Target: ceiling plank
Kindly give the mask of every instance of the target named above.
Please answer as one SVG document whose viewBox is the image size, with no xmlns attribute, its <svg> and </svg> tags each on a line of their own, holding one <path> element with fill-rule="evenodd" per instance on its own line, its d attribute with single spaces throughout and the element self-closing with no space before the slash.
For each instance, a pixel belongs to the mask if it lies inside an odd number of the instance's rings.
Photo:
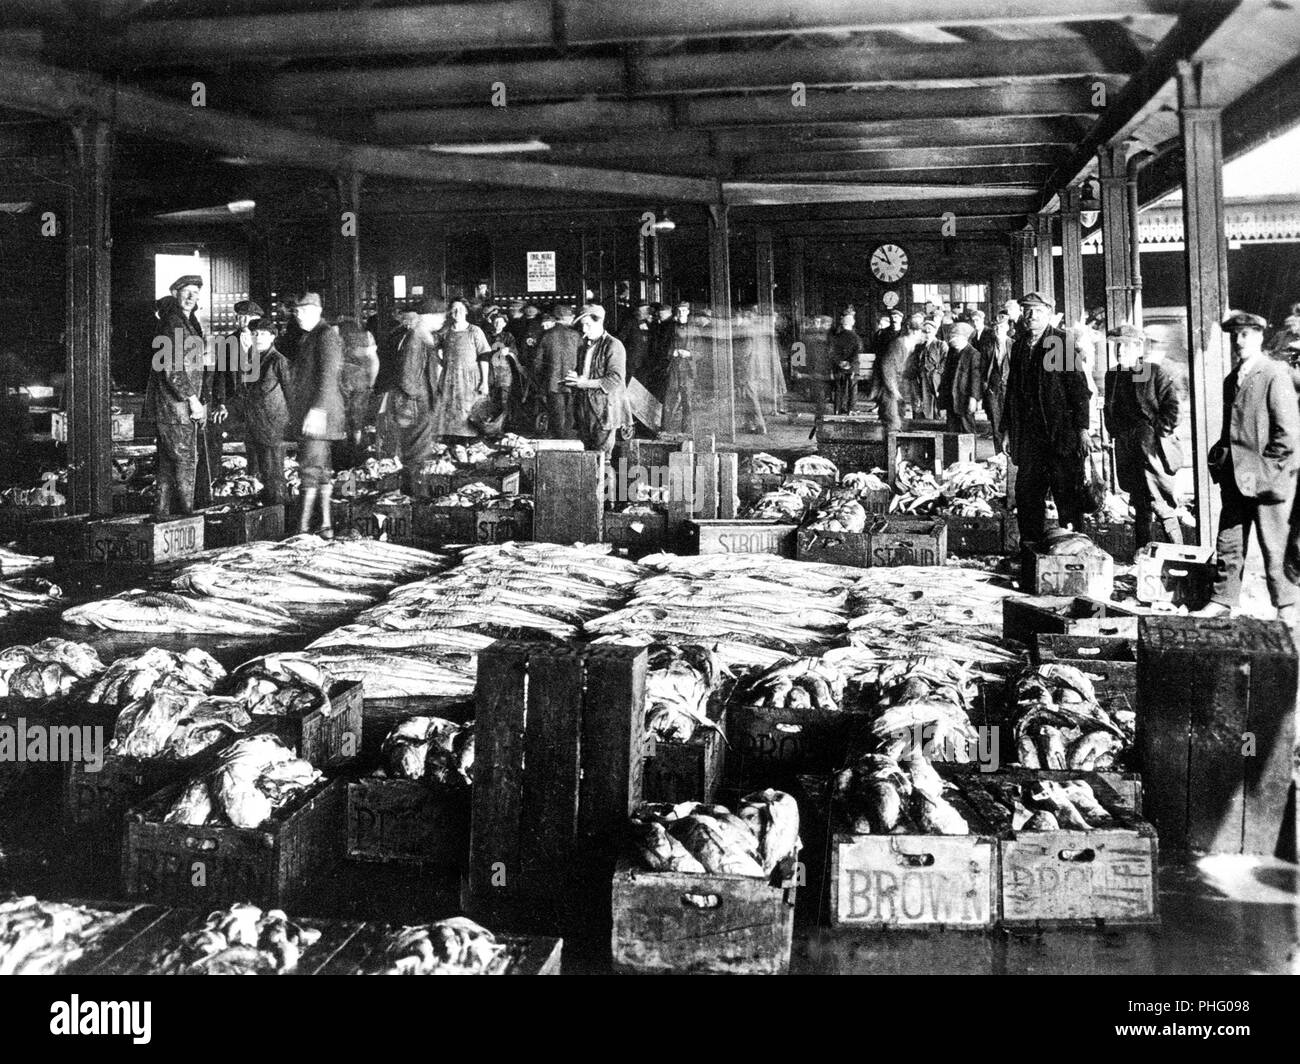
<svg viewBox="0 0 1300 1064">
<path fill-rule="evenodd" d="M 771 205 L 835 203 L 847 202 L 892 203 L 933 201 L 936 205 L 935 217 L 951 212 L 955 215 L 957 205 L 966 210 L 984 200 L 996 200 L 1019 204 L 1024 209 L 1032 209 L 1036 190 L 1034 186 L 1011 188 L 985 188 L 961 185 L 902 185 L 789 182 L 749 182 L 733 181 L 723 183 L 725 202 L 735 205 Z"/>
<path fill-rule="evenodd" d="M 600 129 L 615 131 L 818 124 L 1004 116 L 1088 116 L 1094 114 L 1094 90 L 1088 82 L 1059 82 L 962 89 L 876 89 L 850 92 L 826 91 L 808 93 L 805 106 L 793 105 L 790 93 L 755 96 L 701 97 L 678 101 L 582 101 L 502 107 L 450 108 L 378 112 L 373 121 L 375 139 L 382 143 L 426 143 L 484 136 L 519 138 L 580 131 L 586 136 Z"/>
<path fill-rule="evenodd" d="M 511 101 L 551 100 L 585 96 L 636 95 L 640 97 L 718 91 L 786 90 L 797 81 L 810 88 L 866 86 L 899 82 L 921 85 L 948 80 L 1007 82 L 1028 79 L 1056 79 L 1073 75 L 1129 74 L 1140 65 L 1140 55 L 1109 56 L 1101 49 L 1082 41 L 1029 41 L 1011 50 L 996 42 L 960 45 L 922 44 L 886 49 L 843 48 L 791 51 L 738 51 L 666 56 L 634 56 L 629 59 L 586 57 L 579 62 L 560 60 L 491 61 L 468 64 L 291 72 L 274 76 L 260 90 L 269 106 L 281 111 L 372 109 L 379 100 L 388 108 L 488 101 L 495 81 L 506 84 Z"/>
<path fill-rule="evenodd" d="M 1006 0 L 992 5 L 983 0 L 826 0 L 813 4 L 792 4 L 787 0 L 749 0 L 742 5 L 730 0 L 644 0 L 635 4 L 611 4 L 606 0 L 511 0 L 507 2 L 462 3 L 256 15 L 146 19 L 133 21 L 99 42 L 105 53 L 153 67 L 238 53 L 245 57 L 406 54 L 588 44 L 652 40 L 880 30 L 893 28 L 1062 21 L 1061 0 Z M 1177 13 L 1188 8 L 1192 0 L 1071 0 L 1067 10 L 1071 20 L 1110 20 L 1139 15 Z M 45 43 L 57 45 L 56 35 Z"/>
<path fill-rule="evenodd" d="M 752 177 L 761 172 L 768 174 L 793 174 L 843 169 L 907 170 L 925 168 L 992 165 L 1030 164 L 1058 160 L 1064 155 L 1060 150 L 1026 146 L 1010 147 L 994 146 L 956 148 L 939 147 L 838 153 L 812 153 L 772 156 L 747 160 L 738 169 L 739 177 Z"/>
</svg>

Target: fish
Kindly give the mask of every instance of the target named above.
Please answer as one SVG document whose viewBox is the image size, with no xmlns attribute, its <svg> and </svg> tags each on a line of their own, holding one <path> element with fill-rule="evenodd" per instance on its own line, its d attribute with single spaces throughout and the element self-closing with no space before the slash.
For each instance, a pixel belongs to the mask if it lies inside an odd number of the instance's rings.
<svg viewBox="0 0 1300 1064">
<path fill-rule="evenodd" d="M 303 953 L 320 939 L 321 931 L 290 921 L 282 910 L 263 910 L 247 903 L 237 903 L 209 914 L 202 926 L 183 935 L 175 947 L 159 951 L 150 958 L 148 966 L 150 975 L 243 975 L 276 974 L 294 971 Z"/>
<path fill-rule="evenodd" d="M 115 913 L 60 902 L 39 900 L 32 895 L 0 899 L 0 975 L 36 975 L 60 973 L 86 953 L 101 937 L 128 917 L 132 910 Z"/>
<path fill-rule="evenodd" d="M 676 872 L 702 874 L 706 871 L 704 866 L 688 851 L 684 845 L 670 834 L 666 826 L 657 820 L 639 820 L 633 817 L 629 826 L 629 843 L 635 859 L 647 870 L 657 872 Z"/>
<path fill-rule="evenodd" d="M 758 858 L 764 873 L 770 875 L 782 861 L 797 855 L 800 845 L 798 804 L 790 794 L 770 788 L 743 797 L 737 811 L 737 817 L 746 823 L 758 842 Z"/>
<path fill-rule="evenodd" d="M 205 651 L 193 646 L 182 653 L 154 647 L 135 657 L 120 658 L 110 664 L 86 697 L 89 703 L 113 706 L 124 706 L 142 697 L 165 680 L 198 691 L 209 691 L 227 675 L 225 669 Z"/>
<path fill-rule="evenodd" d="M 300 632 L 299 623 L 282 608 L 273 604 L 256 605 L 180 595 L 170 592 L 134 589 L 109 598 L 91 602 L 65 610 L 61 619 L 70 624 L 117 631 L 244 635 Z"/>
<path fill-rule="evenodd" d="M 709 873 L 763 876 L 764 872 L 756 857 L 756 840 L 746 826 L 743 835 L 711 816 L 697 812 L 675 822 L 669 830 Z"/>
<path fill-rule="evenodd" d="M 510 964 L 507 946 L 498 942 L 491 932 L 465 917 L 453 917 L 430 924 L 403 927 L 391 933 L 378 952 L 378 966 L 369 974 L 426 975 L 451 974 L 490 975 L 506 973 Z"/>
</svg>

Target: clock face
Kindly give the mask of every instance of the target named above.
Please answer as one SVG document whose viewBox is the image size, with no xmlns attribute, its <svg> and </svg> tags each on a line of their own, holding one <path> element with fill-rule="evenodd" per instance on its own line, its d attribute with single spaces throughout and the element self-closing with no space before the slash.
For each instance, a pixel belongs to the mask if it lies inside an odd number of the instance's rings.
<svg viewBox="0 0 1300 1064">
<path fill-rule="evenodd" d="M 893 290 L 887 290 L 882 296 L 882 303 L 886 308 L 891 310 L 896 307 L 899 303 L 900 298 L 898 293 Z"/>
<path fill-rule="evenodd" d="M 897 282 L 906 274 L 908 267 L 908 258 L 906 252 L 896 244 L 886 243 L 876 248 L 870 259 L 870 267 L 875 277 L 882 282 L 890 283 Z"/>
</svg>

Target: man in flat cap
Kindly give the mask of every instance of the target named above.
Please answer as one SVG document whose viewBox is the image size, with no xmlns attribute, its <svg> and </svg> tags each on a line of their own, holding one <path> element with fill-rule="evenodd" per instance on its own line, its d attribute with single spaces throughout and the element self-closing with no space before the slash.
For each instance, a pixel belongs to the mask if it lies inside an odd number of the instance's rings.
<svg viewBox="0 0 1300 1064">
<path fill-rule="evenodd" d="M 635 378 L 645 385 L 643 372 L 649 353 L 651 333 L 651 304 L 643 299 L 636 302 L 634 314 L 628 316 L 618 337 L 624 346 L 627 359 L 627 372 L 628 380 Z"/>
<path fill-rule="evenodd" d="M 1300 461 L 1300 410 L 1288 368 L 1263 354 L 1265 319 L 1252 313 L 1234 312 L 1220 326 L 1230 336 L 1232 368 L 1223 385 L 1223 430 L 1208 456 L 1211 475 L 1220 486 L 1222 506 L 1216 543 L 1217 575 L 1211 601 L 1199 614 L 1210 617 L 1227 615 L 1239 602 L 1242 572 L 1252 524 L 1258 536 L 1270 597 L 1280 619 L 1295 627 L 1299 591 L 1286 570 L 1288 528 L 1296 487 L 1296 474 Z"/>
<path fill-rule="evenodd" d="M 204 373 L 204 336 L 196 311 L 202 279 L 199 275 L 183 275 L 171 285 L 169 294 L 156 302 L 157 325 L 153 342 L 153 359 L 144 404 L 146 418 L 155 422 L 157 455 L 155 518 L 175 513 L 188 514 L 193 510 L 199 435 L 207 412 L 201 398 Z"/>
<path fill-rule="evenodd" d="M 1180 404 L 1177 384 L 1169 367 L 1158 356 L 1158 342 L 1134 325 L 1126 324 L 1107 333 L 1107 340 L 1115 350 L 1114 367 L 1106 372 L 1104 416 L 1106 427 L 1114 442 L 1115 466 L 1119 487 L 1128 493 L 1135 513 L 1135 539 L 1139 548 L 1154 540 L 1181 544 L 1182 538 L 1173 476 L 1183 464 L 1183 456 L 1175 436 L 1179 421 Z"/>
<path fill-rule="evenodd" d="M 701 337 L 700 330 L 690 322 L 691 306 L 689 300 L 681 299 L 675 306 L 672 327 L 672 345 L 668 353 L 667 382 L 661 424 L 661 431 L 678 431 L 688 434 L 693 433 L 693 414 L 692 403 L 696 372 L 697 354 Z"/>
<path fill-rule="evenodd" d="M 1006 396 L 1006 425 L 1009 456 L 1017 467 L 1015 498 L 1022 543 L 1032 544 L 1042 540 L 1046 530 L 1046 500 L 1049 493 L 1053 496 L 1061 526 L 1082 530 L 1085 460 L 1091 448 L 1089 380 L 1082 366 L 1074 359 L 1066 332 L 1050 326 L 1055 305 L 1038 293 L 1029 293 L 1022 301 L 1026 318 L 1024 329 L 1013 343 L 1010 375 Z"/>
<path fill-rule="evenodd" d="M 981 356 L 972 341 L 974 328 L 969 322 L 957 321 L 951 326 L 948 339 L 948 351 L 944 367 L 939 400 L 946 413 L 946 427 L 949 432 L 974 434 L 975 430 L 975 416 L 982 395 Z"/>
<path fill-rule="evenodd" d="M 863 343 L 856 329 L 856 306 L 849 304 L 840 309 L 836 323 L 828 332 L 827 341 L 833 376 L 833 408 L 836 415 L 851 415 L 857 395 L 857 386 L 859 378 L 859 356 L 863 350 Z"/>
<path fill-rule="evenodd" d="M 416 313 L 397 344 L 393 375 L 381 404 L 384 410 L 385 435 L 396 442 L 394 448 L 409 476 L 416 475 L 424 461 L 431 457 L 437 440 L 433 427 L 432 404 L 441 368 L 441 332 L 446 321 L 447 305 L 440 297 L 426 296 L 411 309 Z"/>
<path fill-rule="evenodd" d="M 575 312 L 573 307 L 558 305 L 553 309 L 554 325 L 544 332 L 538 347 L 538 379 L 544 389 L 549 438 L 575 439 L 573 415 L 574 394 L 564 383 L 567 376 L 578 369 L 578 351 L 582 338 L 575 323 Z"/>
<path fill-rule="evenodd" d="M 293 301 L 295 319 L 303 333 L 291 370 L 292 385 L 289 400 L 288 434 L 298 441 L 298 456 L 302 501 L 299 531 L 305 533 L 310 530 L 317 501 L 320 505 L 319 535 L 326 539 L 334 539 L 331 512 L 333 473 L 331 443 L 345 437 L 346 417 L 340 383 L 343 360 L 342 342 L 338 329 L 324 321 L 322 303 L 318 292 L 305 292 Z"/>
<path fill-rule="evenodd" d="M 910 367 L 911 371 L 910 382 L 918 417 L 936 419 L 944 405 L 941 398 L 942 387 L 948 355 L 948 345 L 940 337 L 940 320 L 936 317 L 928 317 L 922 322 L 920 342 L 913 351 Z"/>
<path fill-rule="evenodd" d="M 986 330 L 981 348 L 981 390 L 984 409 L 990 423 L 995 452 L 999 454 L 1004 453 L 1006 436 L 1004 409 L 1006 393 L 1010 372 L 1010 358 L 1013 341 L 1013 327 L 1008 311 L 999 310 L 991 327 Z"/>
<path fill-rule="evenodd" d="M 626 355 L 622 344 L 605 330 L 605 311 L 601 305 L 585 304 L 575 317 L 583 336 L 578 353 L 578 368 L 566 374 L 564 382 L 572 391 L 574 421 L 585 449 L 611 454 L 619 430 L 625 423 L 625 377 Z"/>
</svg>

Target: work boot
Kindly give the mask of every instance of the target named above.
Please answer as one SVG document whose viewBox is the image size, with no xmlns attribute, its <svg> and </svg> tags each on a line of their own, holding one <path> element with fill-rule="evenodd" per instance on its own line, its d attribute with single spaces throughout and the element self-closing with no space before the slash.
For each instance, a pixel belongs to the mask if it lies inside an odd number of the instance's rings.
<svg viewBox="0 0 1300 1064">
<path fill-rule="evenodd" d="M 1161 523 L 1169 542 L 1173 544 L 1180 545 L 1184 543 L 1180 518 L 1174 517 L 1164 519 Z"/>
</svg>

